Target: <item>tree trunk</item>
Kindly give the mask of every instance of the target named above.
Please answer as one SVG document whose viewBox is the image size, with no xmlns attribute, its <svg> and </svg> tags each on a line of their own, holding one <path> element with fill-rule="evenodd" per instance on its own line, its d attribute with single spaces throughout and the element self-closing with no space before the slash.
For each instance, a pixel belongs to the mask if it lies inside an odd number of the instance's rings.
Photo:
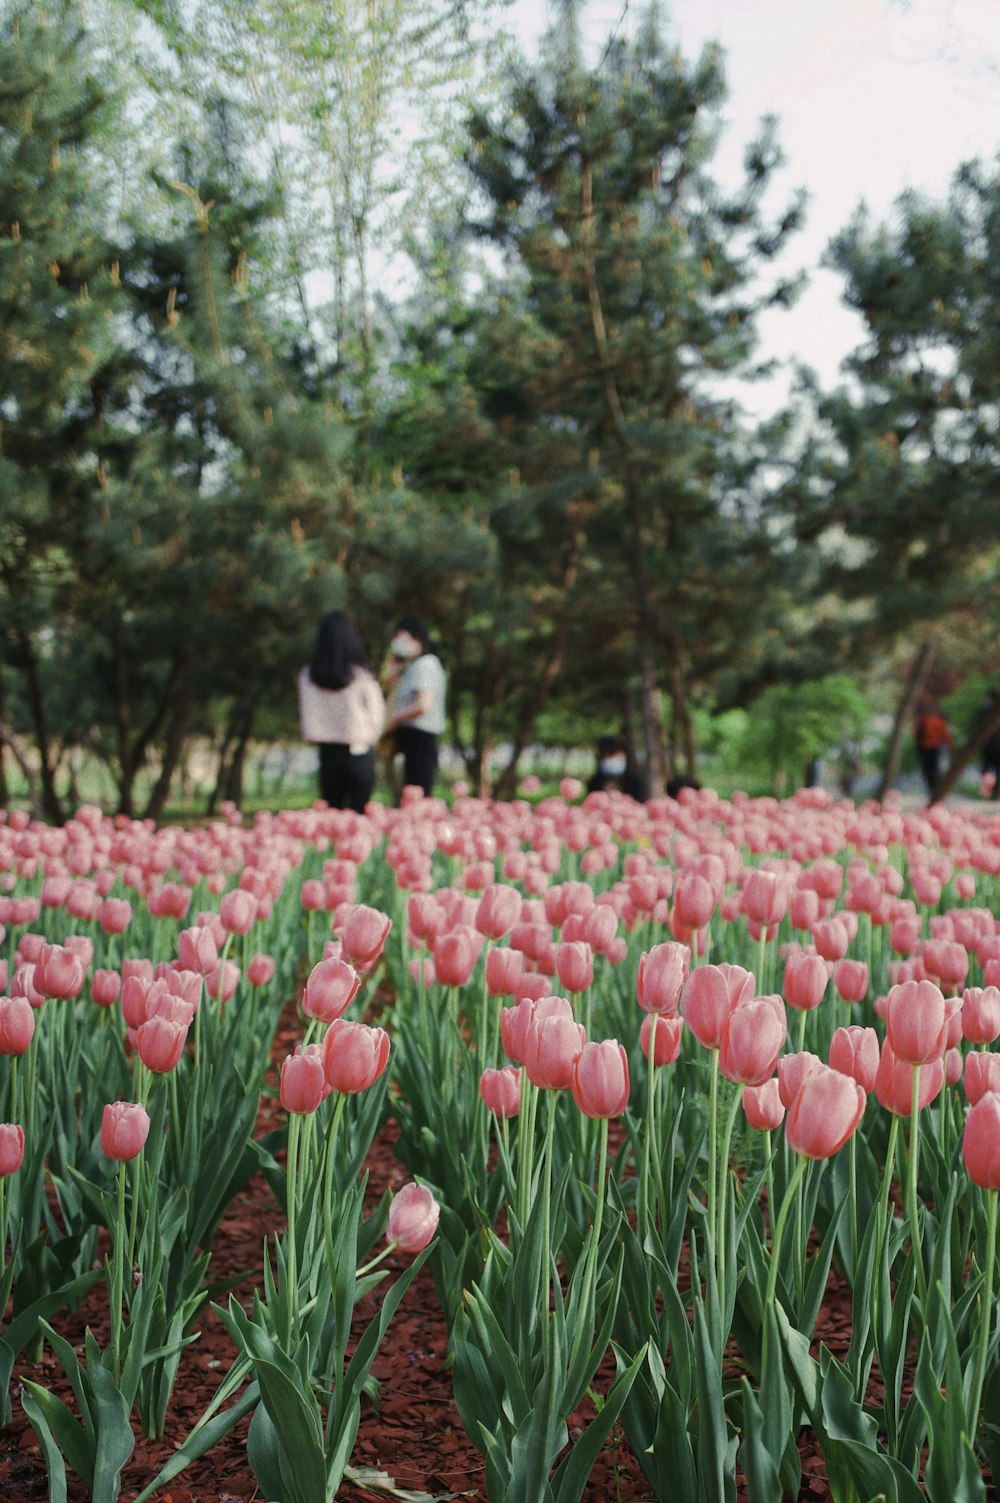
<svg viewBox="0 0 1000 1503">
<path fill-rule="evenodd" d="M 114 633 L 115 691 L 115 706 L 118 748 L 119 774 L 119 813 L 132 817 L 134 810 L 132 795 L 135 772 L 132 756 L 131 739 L 130 706 L 128 687 L 127 662 L 121 625 L 118 620 Z"/>
<path fill-rule="evenodd" d="M 52 751 L 36 659 L 29 639 L 20 627 L 15 627 L 18 643 L 21 650 L 38 755 L 41 787 L 41 808 L 43 817 L 51 823 L 61 823 L 64 811 L 55 786 L 55 772 L 52 760 Z"/>
<path fill-rule="evenodd" d="M 0 719 L 0 749 L 9 749 L 26 782 L 33 816 L 37 819 L 43 818 L 42 803 L 35 777 L 31 768 L 7 726 Z"/>
<path fill-rule="evenodd" d="M 965 743 L 954 756 L 946 773 L 936 785 L 928 802 L 932 805 L 943 800 L 954 787 L 963 773 L 992 734 L 1000 728 L 1000 704 L 994 713 L 986 718 L 978 725 Z"/>
<path fill-rule="evenodd" d="M 912 666 L 898 705 L 892 731 L 887 748 L 882 778 L 875 797 L 882 801 L 894 784 L 898 771 L 903 741 L 908 726 L 931 669 L 936 649 L 936 640 L 933 636 L 927 638 L 922 645 Z"/>
<path fill-rule="evenodd" d="M 0 809 L 7 809 L 9 801 L 9 789 L 6 771 L 6 738 L 2 729 L 5 718 L 5 702 L 3 677 L 0 673 Z"/>
<path fill-rule="evenodd" d="M 185 676 L 175 701 L 168 732 L 162 755 L 160 774 L 148 800 L 145 811 L 145 817 L 157 820 L 161 817 L 169 795 L 170 787 L 184 744 L 190 719 L 192 694 L 189 671 Z"/>
<path fill-rule="evenodd" d="M 678 650 L 675 645 L 671 644 L 669 671 L 671 700 L 673 708 L 673 721 L 679 732 L 684 749 L 685 769 L 688 776 L 694 780 L 697 776 L 697 750 L 693 722 L 688 702 L 687 691 Z"/>
</svg>

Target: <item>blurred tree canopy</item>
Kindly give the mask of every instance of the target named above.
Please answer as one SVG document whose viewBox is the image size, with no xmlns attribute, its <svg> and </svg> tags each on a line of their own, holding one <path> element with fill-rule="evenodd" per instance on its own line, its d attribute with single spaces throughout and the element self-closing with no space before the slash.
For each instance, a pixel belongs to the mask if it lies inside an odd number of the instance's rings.
<svg viewBox="0 0 1000 1503">
<path fill-rule="evenodd" d="M 124 0 L 0 0 L 0 806 L 15 762 L 45 816 L 59 819 L 74 796 L 74 755 L 83 747 L 105 764 L 122 811 L 160 813 L 190 737 L 210 737 L 218 759 L 214 797 L 239 797 L 245 749 L 258 730 L 295 736 L 294 678 L 323 609 L 351 610 L 377 663 L 399 613 L 426 615 L 444 646 L 452 738 L 482 790 L 498 746 L 507 748 L 498 790 L 513 789 L 520 754 L 547 725 L 579 738 L 622 729 L 658 787 L 672 765 L 695 773 L 702 741 L 740 742 L 730 715 L 749 710 L 743 757 L 797 778 L 832 718 L 853 724 L 868 703 L 846 678 L 891 681 L 932 637 L 940 693 L 997 671 L 1000 174 L 978 163 L 963 168 L 943 205 L 904 196 L 891 228 L 858 214 L 828 251 L 869 331 L 836 392 L 803 384 L 794 407 L 767 423 L 751 423 L 732 392 L 763 372 L 755 350 L 758 313 L 792 306 L 797 288 L 774 268 L 803 216 L 799 197 L 773 208 L 781 156 L 773 120 L 746 149 L 743 186 L 724 193 L 710 172 L 726 91 L 717 51 L 686 63 L 665 39 L 655 5 L 632 39 L 613 38 L 592 66 L 580 54 L 581 6 L 568 0 L 537 62 L 527 65 L 502 38 L 503 2 L 317 6 L 271 0 L 252 14 L 226 0 L 172 6 Z"/>
</svg>

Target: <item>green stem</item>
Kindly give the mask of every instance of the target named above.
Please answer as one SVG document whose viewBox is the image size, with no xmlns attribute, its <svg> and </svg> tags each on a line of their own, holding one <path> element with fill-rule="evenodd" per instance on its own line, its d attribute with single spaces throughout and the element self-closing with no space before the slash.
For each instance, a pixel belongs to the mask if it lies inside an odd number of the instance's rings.
<svg viewBox="0 0 1000 1503">
<path fill-rule="evenodd" d="M 596 1299 L 596 1271 L 602 1228 L 605 1198 L 609 1125 L 608 1119 L 604 1117 L 601 1121 L 598 1168 L 596 1179 L 596 1196 L 595 1211 L 579 1308 L 580 1316 L 573 1339 L 569 1368 L 573 1371 L 583 1340 L 593 1340 L 595 1321 L 591 1313 L 592 1301 Z"/>
<path fill-rule="evenodd" d="M 286 1326 L 290 1351 L 294 1351 L 297 1341 L 298 1280 L 297 1257 L 297 1217 L 299 1140 L 301 1125 L 301 1115 L 293 1112 L 289 1118 L 286 1176 L 287 1228 L 285 1267 L 286 1271 Z"/>
<path fill-rule="evenodd" d="M 656 1160 L 659 1164 L 659 1153 L 656 1141 L 658 1129 L 656 1117 L 656 1088 L 658 1076 L 655 1061 L 656 1034 L 659 1020 L 654 1011 L 650 1016 L 650 1024 L 647 1081 L 647 1116 L 639 1190 L 640 1228 L 643 1235 L 652 1231 L 659 1209 L 655 1204 L 656 1196 L 651 1194 L 650 1173 L 650 1160 L 653 1149 L 656 1144 Z M 654 1201 L 654 1214 L 650 1215 L 650 1201 Z"/>
<path fill-rule="evenodd" d="M 987 1238 L 984 1280 L 980 1303 L 980 1337 L 967 1415 L 968 1434 L 974 1445 L 978 1426 L 988 1351 L 990 1344 L 990 1330 L 993 1311 L 993 1291 L 997 1227 L 998 1192 L 990 1189 L 987 1193 Z"/>
<path fill-rule="evenodd" d="M 125 1238 L 125 1218 L 126 1164 L 124 1160 L 119 1162 L 118 1180 L 117 1213 L 113 1244 L 111 1302 L 112 1342 L 112 1375 L 117 1388 L 121 1374 L 120 1353 L 121 1349 Z"/>
<path fill-rule="evenodd" d="M 556 1091 L 548 1091 L 548 1114 L 543 1172 L 543 1225 L 541 1313 L 543 1324 L 543 1344 L 547 1363 L 549 1357 L 553 1336 L 550 1315 L 549 1293 L 551 1286 L 551 1200 Z"/>
<path fill-rule="evenodd" d="M 767 1287 L 765 1297 L 765 1305 L 772 1303 L 775 1297 L 779 1263 L 779 1252 L 785 1226 L 793 1204 L 796 1200 L 799 1187 L 809 1161 L 805 1156 L 800 1155 L 783 1199 L 773 1236 Z"/>
<path fill-rule="evenodd" d="M 724 1288 L 726 1257 L 725 1237 L 729 1179 L 728 1171 L 730 1146 L 736 1118 L 741 1105 L 741 1091 L 737 1089 L 726 1122 L 722 1142 L 722 1150 L 719 1160 L 718 1202 L 717 1207 L 718 1223 L 716 1228 L 717 1246 L 716 1266 L 717 1274 L 717 1284 L 721 1295 Z"/>
<path fill-rule="evenodd" d="M 717 1122 L 718 1096 L 719 1054 L 718 1049 L 711 1049 L 709 1107 L 708 1182 L 707 1190 L 708 1234 L 710 1239 L 714 1241 L 716 1233 L 717 1201 Z"/>
<path fill-rule="evenodd" d="M 915 1064 L 912 1068 L 912 1079 L 908 1176 L 908 1212 L 911 1234 L 911 1253 L 914 1260 L 917 1287 L 922 1306 L 926 1312 L 927 1285 L 923 1262 L 919 1218 L 917 1214 L 919 1133 L 919 1102 L 920 1066 Z"/>
</svg>

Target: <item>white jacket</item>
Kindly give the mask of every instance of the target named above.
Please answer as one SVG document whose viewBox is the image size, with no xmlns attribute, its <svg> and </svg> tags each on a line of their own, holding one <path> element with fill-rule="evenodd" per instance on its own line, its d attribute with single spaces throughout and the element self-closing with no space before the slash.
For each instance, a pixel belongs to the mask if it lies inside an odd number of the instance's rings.
<svg viewBox="0 0 1000 1503">
<path fill-rule="evenodd" d="M 329 690 L 318 687 L 312 682 L 308 667 L 302 667 L 298 677 L 300 721 L 302 740 L 311 743 L 331 743 L 347 745 L 352 753 L 359 754 L 368 750 L 378 741 L 385 724 L 386 710 L 383 694 L 375 677 L 368 671 L 357 669 L 350 683 L 343 690 Z"/>
</svg>

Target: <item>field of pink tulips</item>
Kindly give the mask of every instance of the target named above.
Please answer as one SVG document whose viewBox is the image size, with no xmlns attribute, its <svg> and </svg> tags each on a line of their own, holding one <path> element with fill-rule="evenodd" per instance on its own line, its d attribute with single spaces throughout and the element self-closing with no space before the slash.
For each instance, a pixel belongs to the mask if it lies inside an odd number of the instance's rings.
<svg viewBox="0 0 1000 1503">
<path fill-rule="evenodd" d="M 625 1436 L 650 1498 L 680 1503 L 780 1503 L 800 1496 L 804 1439 L 821 1457 L 834 1503 L 975 1503 L 1000 1475 L 1000 1331 L 995 1312 L 1000 1103 L 1000 815 L 840 803 L 813 789 L 784 802 L 692 792 L 643 805 L 568 783 L 542 803 L 415 799 L 360 815 L 318 808 L 163 829 L 84 807 L 61 829 L 0 811 L 0 1424 L 22 1411 L 34 1432 L 53 1501 L 160 1497 L 246 1419 L 246 1471 L 267 1503 L 331 1503 L 350 1468 L 375 1361 L 412 1283 L 426 1262 L 447 1328 L 456 1415 L 482 1458 L 488 1503 L 578 1503 L 612 1434 Z M 259 1175 L 282 1207 L 252 1299 L 214 1282 L 212 1244 L 229 1207 Z M 173 1386 L 211 1304 L 231 1343 L 212 1398 L 195 1424 L 178 1425 Z M 389 1117 L 408 1182 L 380 1199 L 367 1191 L 366 1158 Z M 831 1279 L 850 1293 L 850 1336 L 836 1354 L 814 1336 Z M 278 1025 L 293 1003 L 298 1042 L 282 1061 L 272 1130 L 259 1126 Z M 159 1476 L 137 1489 L 129 1467 L 139 1435 L 171 1443 Z M 80 1342 L 66 1337 L 68 1318 L 97 1294 L 108 1316 Z"/>
</svg>

